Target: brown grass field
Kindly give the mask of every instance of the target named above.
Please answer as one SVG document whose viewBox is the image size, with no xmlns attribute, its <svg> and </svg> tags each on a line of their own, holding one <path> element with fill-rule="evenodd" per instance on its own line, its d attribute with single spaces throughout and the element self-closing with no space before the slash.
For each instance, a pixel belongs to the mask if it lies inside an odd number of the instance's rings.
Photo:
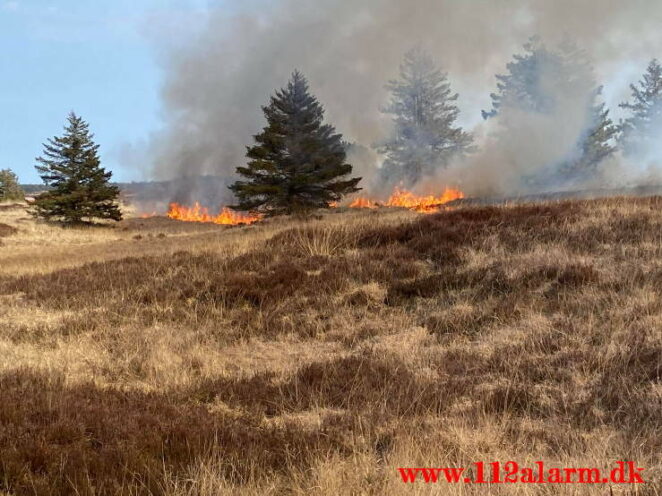
<svg viewBox="0 0 662 496">
<path fill-rule="evenodd" d="M 36 222 L 20 207 L 0 207 L 0 495 L 428 495 L 662 495 L 662 198 L 618 198 L 499 206 L 465 206 L 429 216 L 396 210 L 334 212 L 311 220 L 278 219 L 241 229 L 157 219 L 128 219 L 117 226 L 66 229 Z M 462 467 L 478 461 L 515 460 L 524 467 L 540 459 L 555 467 L 612 467 L 615 460 L 633 460 L 643 468 L 646 485 L 485 485 L 402 483 L 396 467 Z"/>
</svg>

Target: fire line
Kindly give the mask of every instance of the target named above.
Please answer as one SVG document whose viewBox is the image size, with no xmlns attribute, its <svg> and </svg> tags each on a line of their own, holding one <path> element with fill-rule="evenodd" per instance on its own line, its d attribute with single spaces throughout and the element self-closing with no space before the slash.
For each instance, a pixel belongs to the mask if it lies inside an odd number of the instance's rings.
<svg viewBox="0 0 662 496">
<path fill-rule="evenodd" d="M 177 203 L 170 203 L 167 215 L 169 218 L 186 222 L 194 222 L 211 223 L 225 225 L 248 225 L 260 221 L 263 217 L 258 214 L 243 214 L 235 211 L 227 207 L 222 207 L 221 211 L 216 215 L 210 214 L 207 208 L 201 206 L 197 201 L 192 207 L 184 206 Z"/>
<path fill-rule="evenodd" d="M 447 203 L 465 197 L 464 193 L 458 189 L 446 188 L 441 195 L 437 196 L 432 195 L 420 196 L 397 186 L 388 199 L 383 202 L 364 197 L 356 198 L 348 207 L 353 208 L 364 208 L 373 209 L 381 207 L 387 207 L 406 208 L 421 213 L 436 213 Z M 257 214 L 236 212 L 228 207 L 222 207 L 217 215 L 210 214 L 208 209 L 196 202 L 191 206 L 187 206 L 174 202 L 169 204 L 169 209 L 166 215 L 171 219 L 187 222 L 211 223 L 223 225 L 250 225 L 263 219 L 263 215 Z M 145 218 L 156 215 L 156 213 L 141 215 Z M 339 206 L 336 201 L 329 205 L 334 208 Z"/>
<path fill-rule="evenodd" d="M 362 197 L 356 199 L 350 205 L 351 208 L 376 208 L 380 206 L 406 208 L 423 213 L 434 213 L 439 211 L 442 205 L 465 197 L 464 193 L 459 190 L 451 188 L 446 188 L 441 195 L 437 196 L 431 195 L 423 196 L 419 196 L 405 189 L 397 187 L 386 202 L 382 203 L 377 201 Z"/>
</svg>

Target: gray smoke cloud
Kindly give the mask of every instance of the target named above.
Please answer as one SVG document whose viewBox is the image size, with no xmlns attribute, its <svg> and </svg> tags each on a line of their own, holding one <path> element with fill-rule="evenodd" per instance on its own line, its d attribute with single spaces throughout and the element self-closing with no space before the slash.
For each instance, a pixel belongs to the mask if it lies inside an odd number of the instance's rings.
<svg viewBox="0 0 662 496">
<path fill-rule="evenodd" d="M 232 176 L 237 165 L 244 164 L 245 147 L 265 123 L 260 106 L 266 104 L 274 89 L 283 87 L 295 67 L 308 77 L 312 90 L 326 108 L 326 118 L 349 140 L 361 146 L 350 156 L 368 184 L 381 159 L 369 148 L 391 132 L 390 118 L 378 110 L 389 100 L 384 85 L 396 75 L 401 58 L 409 48 L 418 45 L 428 51 L 448 74 L 453 90 L 459 92 L 460 123 L 475 133 L 481 151 L 467 163 L 457 164 L 437 180 L 462 183 L 473 193 L 517 193 L 520 175 L 567 152 L 585 125 L 585 116 L 570 98 L 553 116 L 505 115 L 483 124 L 479 109 L 490 107 L 489 93 L 496 89 L 495 76 L 532 35 L 538 35 L 550 45 L 569 38 L 586 51 L 594 63 L 596 80 L 604 85 L 604 97 L 612 111 L 627 95 L 627 84 L 636 80 L 650 58 L 661 55 L 662 47 L 662 3 L 657 0 L 468 0 L 327 0 L 321 3 L 302 0 L 277 0 L 233 16 L 213 8 L 193 39 L 169 51 L 166 60 L 166 78 L 163 90 L 164 129 L 154 135 L 145 155 L 152 159 L 151 175 L 159 180 L 204 175 Z M 532 137 L 524 140 L 513 131 L 519 129 Z M 507 119 L 510 132 L 498 130 Z"/>
</svg>

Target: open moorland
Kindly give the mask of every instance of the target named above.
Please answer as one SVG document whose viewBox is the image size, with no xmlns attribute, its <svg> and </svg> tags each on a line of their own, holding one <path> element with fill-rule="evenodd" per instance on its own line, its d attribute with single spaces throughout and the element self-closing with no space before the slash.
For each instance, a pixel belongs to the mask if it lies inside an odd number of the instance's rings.
<svg viewBox="0 0 662 496">
<path fill-rule="evenodd" d="M 281 219 L 235 228 L 154 218 L 126 220 L 117 225 L 67 229 L 35 221 L 22 206 L 0 206 L 0 495 L 266 495 L 270 494 L 469 495 L 662 494 L 662 197 L 618 198 L 495 206 L 464 206 L 428 216 L 395 209 L 336 211 L 309 220 Z M 646 485 L 483 485 L 403 483 L 396 467 L 460 467 L 478 461 L 515 460 L 524 466 L 542 460 L 554 467 L 612 467 L 615 460 L 633 460 L 643 468 Z"/>
</svg>

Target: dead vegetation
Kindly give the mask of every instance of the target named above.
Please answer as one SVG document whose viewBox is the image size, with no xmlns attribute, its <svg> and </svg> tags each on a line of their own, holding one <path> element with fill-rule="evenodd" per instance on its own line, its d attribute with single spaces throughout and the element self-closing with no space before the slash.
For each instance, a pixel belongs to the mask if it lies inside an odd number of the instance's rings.
<svg viewBox="0 0 662 496">
<path fill-rule="evenodd" d="M 96 241 L 75 248 L 83 255 L 59 266 L 48 263 L 0 277 L 0 381 L 4 397 L 0 409 L 0 489 L 10 494 L 440 494 L 484 494 L 485 487 L 402 485 L 395 466 L 464 466 L 474 461 L 517 460 L 523 465 L 539 459 L 558 466 L 608 466 L 613 460 L 636 460 L 650 483 L 642 488 L 612 487 L 613 494 L 662 494 L 662 257 L 662 198 L 638 199 L 621 198 L 509 206 L 465 207 L 433 215 L 368 212 L 334 214 L 308 222 L 283 222 L 230 230 L 161 225 L 144 231 L 136 219 L 127 231 L 94 234 Z M 576 494 L 577 487 L 493 487 L 490 494 Z M 5 256 L 20 268 L 20 256 L 38 256 L 17 242 Z M 605 494 L 605 486 L 582 486 L 582 494 Z M 72 247 L 64 243 L 56 249 L 68 254 Z"/>
</svg>

